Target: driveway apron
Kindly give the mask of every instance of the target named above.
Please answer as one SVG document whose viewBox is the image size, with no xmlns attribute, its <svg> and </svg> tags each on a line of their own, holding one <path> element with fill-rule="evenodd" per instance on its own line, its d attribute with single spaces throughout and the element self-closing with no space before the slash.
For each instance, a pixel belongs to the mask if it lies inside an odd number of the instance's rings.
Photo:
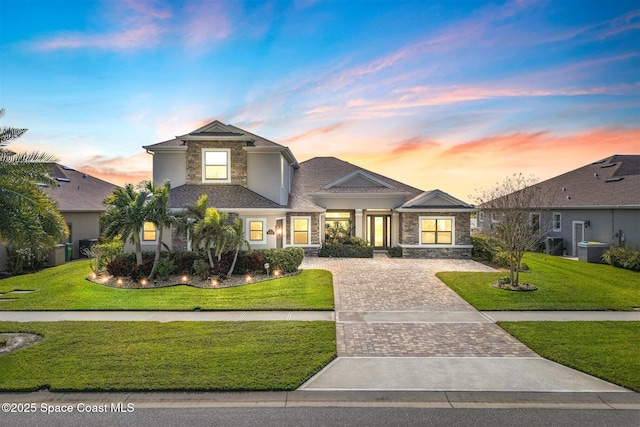
<svg viewBox="0 0 640 427">
<path fill-rule="evenodd" d="M 627 391 L 622 388 L 541 358 L 494 323 L 492 319 L 480 313 L 439 280 L 434 274 L 441 271 L 496 271 L 472 260 L 416 260 L 389 258 L 384 254 L 378 254 L 372 259 L 306 258 L 302 266 L 306 269 L 327 269 L 333 274 L 334 285 L 338 358 L 300 388 L 306 390 L 399 390 L 456 391 Z"/>
</svg>

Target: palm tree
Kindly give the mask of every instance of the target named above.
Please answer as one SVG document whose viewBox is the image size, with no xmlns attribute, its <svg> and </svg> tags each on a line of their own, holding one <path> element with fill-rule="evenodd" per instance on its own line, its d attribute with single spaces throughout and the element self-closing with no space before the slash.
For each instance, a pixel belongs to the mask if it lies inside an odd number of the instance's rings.
<svg viewBox="0 0 640 427">
<path fill-rule="evenodd" d="M 55 182 L 48 174 L 49 164 L 56 161 L 55 157 L 48 154 L 37 152 L 16 153 L 5 148 L 10 141 L 19 138 L 27 130 L 8 127 L 1 127 L 0 132 L 0 240 L 11 246 L 27 248 L 38 256 L 44 255 L 49 248 L 68 236 L 69 231 L 64 218 L 59 212 L 56 202 L 44 193 L 37 184 L 55 186 Z M 0 109 L 0 117 L 4 116 L 4 109 Z"/>
<path fill-rule="evenodd" d="M 124 188 L 118 188 L 110 195 L 106 197 L 103 203 L 107 208 L 101 219 L 104 235 L 109 238 L 114 238 L 119 235 L 125 240 L 129 239 L 135 245 L 136 261 L 136 265 L 142 265 L 142 253 L 140 235 L 147 217 L 147 201 L 151 194 L 149 190 L 143 187 L 138 191 L 134 188 L 133 184 L 126 184 Z"/>
<path fill-rule="evenodd" d="M 238 218 L 236 218 L 232 226 L 230 226 L 233 231 L 233 238 L 228 242 L 229 246 L 235 250 L 233 261 L 227 274 L 227 278 L 229 279 L 233 272 L 235 265 L 237 261 L 238 253 L 245 243 L 250 250 L 249 242 L 245 238 L 243 226 L 242 221 Z"/>
<path fill-rule="evenodd" d="M 153 223 L 156 227 L 158 234 L 156 250 L 152 269 L 148 279 L 153 279 L 160 259 L 163 235 L 163 229 L 173 224 L 176 220 L 169 212 L 169 204 L 170 182 L 168 181 L 160 186 L 155 186 L 152 182 L 147 182 L 145 188 L 151 195 L 147 205 L 147 209 L 146 220 Z"/>
</svg>

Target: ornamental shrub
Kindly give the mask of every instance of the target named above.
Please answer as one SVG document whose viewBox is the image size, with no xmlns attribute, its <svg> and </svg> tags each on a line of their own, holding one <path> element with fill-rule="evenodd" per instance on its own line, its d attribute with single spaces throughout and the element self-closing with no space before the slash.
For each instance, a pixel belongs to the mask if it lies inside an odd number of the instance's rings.
<svg viewBox="0 0 640 427">
<path fill-rule="evenodd" d="M 193 270 L 193 265 L 196 259 L 202 258 L 203 255 L 197 252 L 181 251 L 171 252 L 170 257 L 174 262 L 176 266 L 177 273 L 182 274 L 186 274 L 190 275 Z"/>
<path fill-rule="evenodd" d="M 491 237 L 481 234 L 471 235 L 472 246 L 473 244 L 472 253 L 473 257 L 481 258 L 485 259 L 490 262 L 494 261 L 495 254 L 501 250 L 497 243 Z"/>
<path fill-rule="evenodd" d="M 617 267 L 640 272 L 640 250 L 633 250 L 623 247 L 615 246 L 617 247 L 612 247 L 605 251 L 602 257 L 603 262 Z"/>
<path fill-rule="evenodd" d="M 402 248 L 398 246 L 394 247 L 392 247 L 388 249 L 388 255 L 393 258 L 401 258 L 402 256 Z"/>
<path fill-rule="evenodd" d="M 147 257 L 149 256 L 143 258 L 143 262 L 142 265 L 135 265 L 131 271 L 129 275 L 131 279 L 137 282 L 138 281 L 144 278 L 147 278 L 151 272 L 153 265 L 154 260 L 153 257 Z"/>
<path fill-rule="evenodd" d="M 207 279 L 210 275 L 211 271 L 209 263 L 203 259 L 196 259 L 193 263 L 193 274 L 197 277 L 201 279 Z"/>
<path fill-rule="evenodd" d="M 131 257 L 126 256 L 121 256 L 114 259 L 107 264 L 106 267 L 107 272 L 113 276 L 118 277 L 129 277 L 132 271 L 136 267 L 135 260 L 130 259 Z"/>
<path fill-rule="evenodd" d="M 318 252 L 318 257 L 356 258 L 373 258 L 373 246 L 366 246 L 342 244 L 332 244 L 325 242 Z"/>
<path fill-rule="evenodd" d="M 156 274 L 159 279 L 163 280 L 167 280 L 171 276 L 177 274 L 177 266 L 174 260 L 170 257 L 164 257 L 159 260 Z"/>
<path fill-rule="evenodd" d="M 263 256 L 263 263 L 270 263 L 270 271 L 279 270 L 283 273 L 291 273 L 297 271 L 304 258 L 304 252 L 302 248 L 297 248 L 289 247 L 291 248 L 277 249 L 272 249 L 257 251 Z"/>
</svg>

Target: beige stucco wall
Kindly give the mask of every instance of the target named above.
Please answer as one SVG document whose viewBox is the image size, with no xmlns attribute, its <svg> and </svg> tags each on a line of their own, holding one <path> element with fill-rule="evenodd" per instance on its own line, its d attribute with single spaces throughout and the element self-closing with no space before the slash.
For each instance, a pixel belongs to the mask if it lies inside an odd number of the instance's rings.
<svg viewBox="0 0 640 427">
<path fill-rule="evenodd" d="M 100 227 L 99 225 L 100 213 L 96 212 L 63 212 L 62 214 L 69 225 L 70 233 L 70 240 L 73 244 L 73 258 L 75 259 L 79 258 L 79 241 L 82 239 L 96 239 L 100 237 Z"/>
<path fill-rule="evenodd" d="M 279 153 L 253 153 L 249 152 L 247 155 L 247 185 L 249 189 L 281 205 L 286 205 L 288 200 L 288 192 L 284 190 L 287 186 L 287 173 L 288 165 L 285 163 L 284 169 L 282 162 L 283 156 Z"/>
</svg>

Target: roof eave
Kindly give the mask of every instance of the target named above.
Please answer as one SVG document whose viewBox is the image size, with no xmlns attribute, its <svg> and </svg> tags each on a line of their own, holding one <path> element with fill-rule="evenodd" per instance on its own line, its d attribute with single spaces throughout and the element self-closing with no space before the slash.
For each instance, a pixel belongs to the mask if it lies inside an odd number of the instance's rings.
<svg viewBox="0 0 640 427">
<path fill-rule="evenodd" d="M 398 212 L 457 212 L 475 212 L 479 209 L 468 207 L 462 207 L 450 206 L 452 207 L 430 208 L 413 208 L 401 207 L 394 209 Z"/>
</svg>

